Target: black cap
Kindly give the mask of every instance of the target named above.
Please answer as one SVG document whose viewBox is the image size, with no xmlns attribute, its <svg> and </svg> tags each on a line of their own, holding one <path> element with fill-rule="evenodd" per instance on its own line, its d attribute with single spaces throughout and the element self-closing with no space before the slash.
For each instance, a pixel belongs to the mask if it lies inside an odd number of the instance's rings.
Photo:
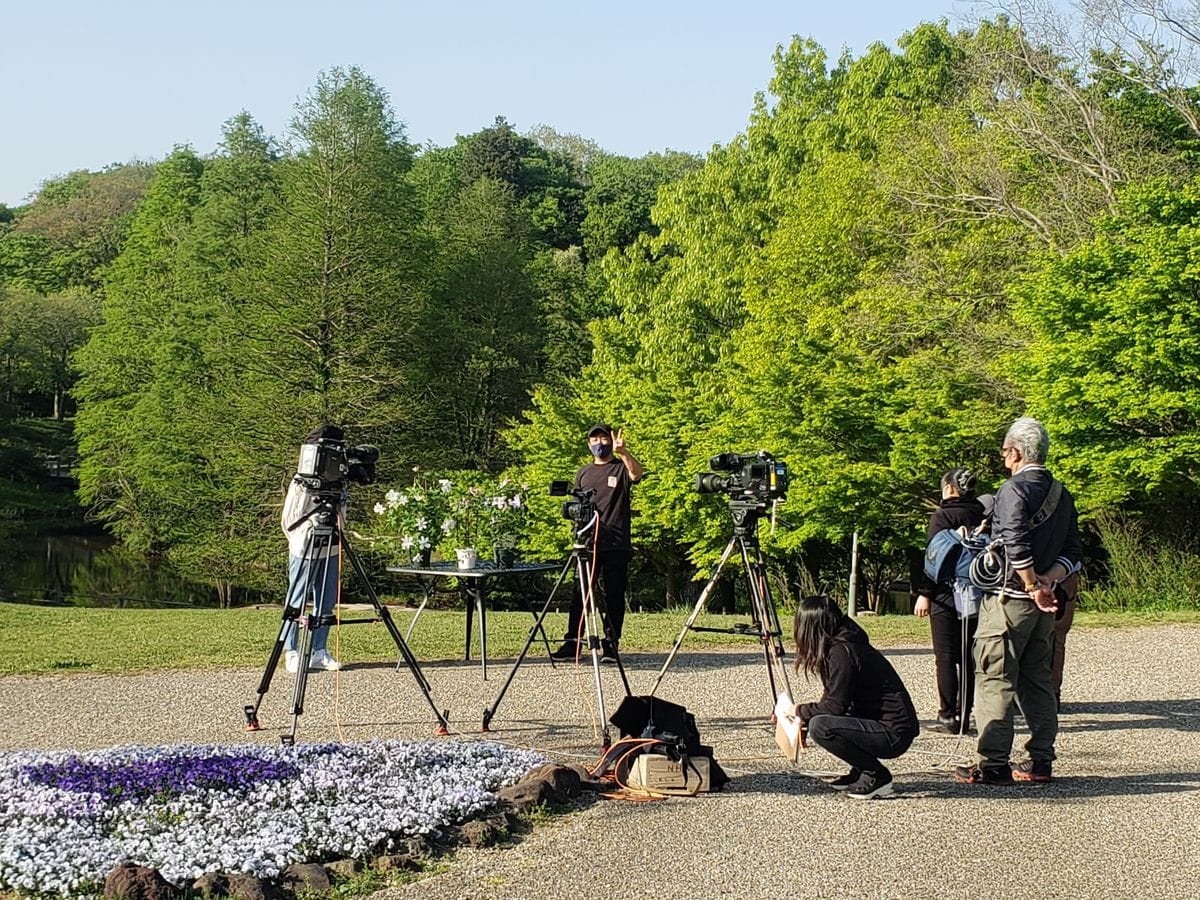
<svg viewBox="0 0 1200 900">
<path fill-rule="evenodd" d="M 612 429 L 609 425 L 602 423 L 598 423 L 591 426 L 586 435 L 589 438 L 598 433 L 602 433 L 611 439 L 612 437 Z"/>
<path fill-rule="evenodd" d="M 314 442 L 322 440 L 332 440 L 339 441 L 344 438 L 344 433 L 342 429 L 335 425 L 325 424 L 313 430 L 306 439 L 306 442 Z"/>
</svg>

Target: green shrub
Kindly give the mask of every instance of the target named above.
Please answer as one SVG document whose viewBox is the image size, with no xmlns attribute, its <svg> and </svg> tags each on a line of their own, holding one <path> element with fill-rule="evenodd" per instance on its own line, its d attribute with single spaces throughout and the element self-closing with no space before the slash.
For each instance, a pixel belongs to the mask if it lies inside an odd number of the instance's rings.
<svg viewBox="0 0 1200 900">
<path fill-rule="evenodd" d="M 1101 610 L 1158 611 L 1167 610 L 1200 610 L 1200 555 L 1192 538 L 1153 535 L 1136 520 L 1106 515 L 1095 523 L 1108 557 L 1108 578 L 1103 582 L 1083 592 L 1080 603 L 1086 608 Z"/>
</svg>

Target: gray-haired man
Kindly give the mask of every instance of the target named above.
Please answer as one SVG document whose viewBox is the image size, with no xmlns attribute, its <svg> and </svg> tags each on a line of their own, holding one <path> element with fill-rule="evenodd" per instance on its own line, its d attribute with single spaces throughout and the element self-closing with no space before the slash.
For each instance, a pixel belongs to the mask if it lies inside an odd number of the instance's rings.
<svg viewBox="0 0 1200 900">
<path fill-rule="evenodd" d="M 955 768 L 954 778 L 967 784 L 1010 784 L 1014 781 L 1050 782 L 1057 730 L 1057 702 L 1051 676 L 1055 640 L 1056 584 L 1080 566 L 1081 548 L 1074 499 L 1044 468 L 1050 440 L 1044 427 L 1033 418 L 1019 418 L 1010 426 L 1002 445 L 1003 460 L 1012 475 L 996 493 L 993 520 L 993 538 L 1002 542 L 1008 558 L 1008 576 L 1001 591 L 984 596 L 975 638 L 976 684 L 977 764 Z M 1031 732 L 1026 748 L 1030 759 L 1013 765 L 1009 762 L 1014 734 L 1014 710 L 1018 702 Z"/>
</svg>

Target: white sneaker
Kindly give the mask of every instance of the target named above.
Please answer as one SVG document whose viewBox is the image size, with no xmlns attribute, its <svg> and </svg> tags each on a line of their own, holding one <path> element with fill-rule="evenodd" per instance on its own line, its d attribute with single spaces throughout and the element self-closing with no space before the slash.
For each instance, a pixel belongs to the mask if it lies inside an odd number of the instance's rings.
<svg viewBox="0 0 1200 900">
<path fill-rule="evenodd" d="M 284 657 L 285 668 L 286 672 L 293 674 L 298 672 L 298 651 L 286 651 Z"/>
<path fill-rule="evenodd" d="M 342 664 L 328 654 L 326 650 L 321 650 L 313 653 L 310 658 L 310 668 L 321 669 L 328 671 L 337 671 L 342 668 Z"/>
</svg>

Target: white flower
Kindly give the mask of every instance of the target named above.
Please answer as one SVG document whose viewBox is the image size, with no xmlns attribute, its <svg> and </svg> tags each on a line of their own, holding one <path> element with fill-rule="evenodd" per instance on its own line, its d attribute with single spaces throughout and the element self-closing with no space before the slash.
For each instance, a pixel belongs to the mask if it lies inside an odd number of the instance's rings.
<svg viewBox="0 0 1200 900">
<path fill-rule="evenodd" d="M 428 527 L 429 523 L 428 519 L 423 514 L 417 518 L 415 525 L 418 531 L 424 531 Z"/>
<path fill-rule="evenodd" d="M 401 494 L 393 488 L 386 493 L 385 498 L 389 506 L 395 506 L 400 502 Z"/>
<path fill-rule="evenodd" d="M 452 489 L 452 482 L 448 479 L 443 478 L 438 480 L 438 485 L 443 493 L 450 493 Z"/>
<path fill-rule="evenodd" d="M 377 514 L 382 514 L 387 510 L 382 503 L 376 503 L 374 506 L 374 512 Z"/>
<path fill-rule="evenodd" d="M 446 518 L 441 525 L 441 529 L 444 534 L 449 535 L 454 531 L 457 526 L 456 520 L 452 518 Z"/>
<path fill-rule="evenodd" d="M 401 541 L 401 548 L 406 551 L 411 550 L 414 545 L 414 538 L 411 536 L 405 535 Z"/>
</svg>

